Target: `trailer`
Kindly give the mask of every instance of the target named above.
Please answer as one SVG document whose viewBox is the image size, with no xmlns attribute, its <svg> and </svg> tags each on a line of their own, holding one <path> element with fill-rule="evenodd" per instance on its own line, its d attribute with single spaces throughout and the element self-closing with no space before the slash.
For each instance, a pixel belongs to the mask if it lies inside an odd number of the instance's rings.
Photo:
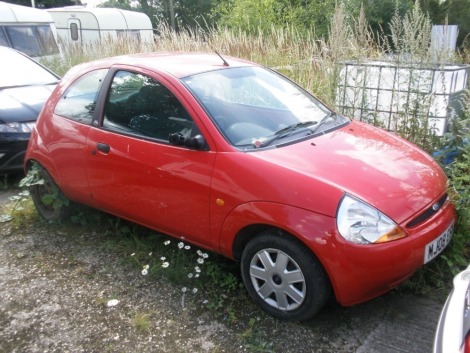
<svg viewBox="0 0 470 353">
<path fill-rule="evenodd" d="M 149 42 L 153 41 L 153 31 L 150 19 L 146 14 L 138 12 L 125 10 L 114 8 L 86 8 L 82 6 L 70 6 L 59 8 L 52 8 L 47 10 L 54 20 L 58 35 L 64 42 L 75 43 L 80 45 L 97 42 L 109 38 L 120 38 L 125 37 L 134 39 L 140 42 Z"/>
<path fill-rule="evenodd" d="M 22 52 L 35 59 L 43 57 L 60 56 L 59 48 L 57 44 L 57 34 L 53 19 L 50 14 L 43 10 L 1 2 L 0 3 L 0 46 L 5 46 L 10 47 Z"/>
</svg>

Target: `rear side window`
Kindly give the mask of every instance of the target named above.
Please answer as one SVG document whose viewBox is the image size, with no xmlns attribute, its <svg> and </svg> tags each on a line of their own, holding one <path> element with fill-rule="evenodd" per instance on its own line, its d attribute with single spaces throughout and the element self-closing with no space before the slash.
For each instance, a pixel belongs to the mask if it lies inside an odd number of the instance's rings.
<svg viewBox="0 0 470 353">
<path fill-rule="evenodd" d="M 102 69 L 90 72 L 84 75 L 67 89 L 56 106 L 54 113 L 61 116 L 83 123 L 91 123 L 95 110 L 97 98 L 103 81 L 107 73 L 108 69 Z"/>
</svg>

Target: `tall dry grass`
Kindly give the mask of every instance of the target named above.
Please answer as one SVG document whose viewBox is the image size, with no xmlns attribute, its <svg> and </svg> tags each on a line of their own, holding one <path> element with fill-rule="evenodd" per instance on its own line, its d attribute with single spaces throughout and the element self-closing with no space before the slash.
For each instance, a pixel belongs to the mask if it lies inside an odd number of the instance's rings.
<svg viewBox="0 0 470 353">
<path fill-rule="evenodd" d="M 351 18 L 346 12 L 344 6 L 340 4 L 336 8 L 330 27 L 328 40 L 316 37 L 314 33 L 301 33 L 292 27 L 281 28 L 272 26 L 269 30 L 259 30 L 258 33 L 249 34 L 240 30 L 227 28 L 195 29 L 175 32 L 168 26 L 162 25 L 157 30 L 158 35 L 153 43 L 142 43 L 124 38 L 106 38 L 98 42 L 79 46 L 68 43 L 61 43 L 63 59 L 44 63 L 61 76 L 74 65 L 100 58 L 142 52 L 211 52 L 216 51 L 221 54 L 244 58 L 274 68 L 300 84 L 330 105 L 334 105 L 339 72 L 342 62 L 354 60 L 359 62 L 374 59 L 389 60 L 409 64 L 410 60 L 422 64 L 431 62 L 431 56 L 429 51 L 430 27 L 429 17 L 422 13 L 417 3 L 412 12 L 401 18 L 396 14 L 391 23 L 392 35 L 388 37 L 370 31 L 363 9 L 357 18 Z"/>
</svg>

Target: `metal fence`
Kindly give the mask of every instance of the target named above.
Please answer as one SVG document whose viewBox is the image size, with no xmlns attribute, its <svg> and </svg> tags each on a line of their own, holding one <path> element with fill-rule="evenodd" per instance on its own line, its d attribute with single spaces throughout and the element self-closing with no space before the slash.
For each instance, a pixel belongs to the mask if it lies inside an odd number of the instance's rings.
<svg viewBox="0 0 470 353">
<path fill-rule="evenodd" d="M 470 71 L 470 65 L 454 65 L 427 67 L 416 65 L 401 66 L 390 62 L 371 61 L 363 63 L 349 62 L 341 64 L 336 97 L 336 106 L 339 112 L 359 120 L 375 124 L 390 130 L 395 130 L 402 124 L 406 124 L 410 116 L 414 117 L 438 136 L 443 135 L 447 130 L 450 122 L 460 109 L 458 101 L 468 85 L 468 78 Z"/>
</svg>

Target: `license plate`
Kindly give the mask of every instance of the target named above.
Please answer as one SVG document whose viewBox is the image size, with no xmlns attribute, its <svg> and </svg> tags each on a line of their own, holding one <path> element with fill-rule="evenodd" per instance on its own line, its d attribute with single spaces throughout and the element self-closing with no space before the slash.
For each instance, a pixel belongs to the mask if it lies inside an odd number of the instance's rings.
<svg viewBox="0 0 470 353">
<path fill-rule="evenodd" d="M 424 265 L 430 261 L 443 251 L 450 241 L 452 236 L 454 223 L 452 223 L 441 235 L 431 242 L 426 245 L 425 249 L 424 260 Z"/>
</svg>

